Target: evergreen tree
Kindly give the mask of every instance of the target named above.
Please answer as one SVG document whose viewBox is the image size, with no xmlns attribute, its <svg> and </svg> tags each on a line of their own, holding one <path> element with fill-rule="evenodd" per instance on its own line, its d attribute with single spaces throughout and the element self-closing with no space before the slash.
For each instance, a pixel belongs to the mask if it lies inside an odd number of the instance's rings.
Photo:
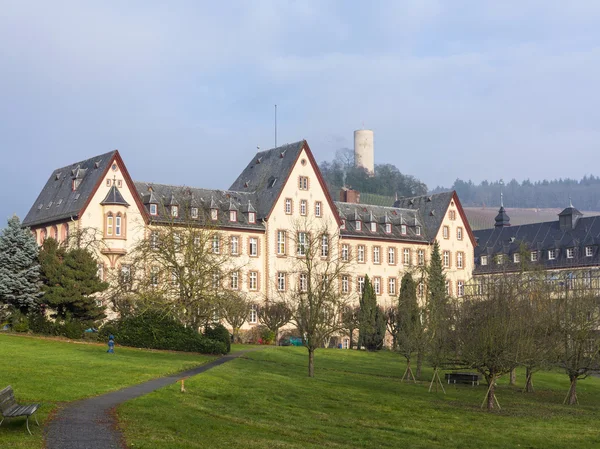
<svg viewBox="0 0 600 449">
<path fill-rule="evenodd" d="M 372 284 L 366 275 L 363 292 L 360 299 L 359 326 L 359 347 L 364 346 L 368 351 L 380 350 L 382 347 L 386 329 L 386 317 L 384 311 L 377 304 L 377 299 Z"/>
<path fill-rule="evenodd" d="M 421 321 L 420 310 L 417 299 L 417 286 L 410 273 L 406 273 L 403 277 L 401 283 L 401 287 L 398 302 L 397 349 L 405 358 L 407 362 L 407 373 L 412 376 L 411 362 L 413 355 L 418 349 L 423 336 L 423 327 Z"/>
<path fill-rule="evenodd" d="M 8 220 L 8 226 L 2 232 L 0 236 L 0 305 L 7 305 L 24 313 L 37 307 L 37 300 L 40 295 L 38 253 L 38 246 L 29 229 L 22 229 L 18 216 L 14 216 Z"/>
<path fill-rule="evenodd" d="M 88 250 L 80 248 L 67 249 L 61 246 L 53 239 L 49 238 L 45 240 L 39 255 L 40 264 L 42 269 L 43 290 L 44 294 L 43 302 L 55 311 L 55 317 L 61 319 L 71 318 L 92 323 L 105 317 L 104 308 L 97 305 L 94 295 L 107 289 L 109 285 L 98 278 L 97 271 L 97 263 L 93 256 Z"/>
</svg>

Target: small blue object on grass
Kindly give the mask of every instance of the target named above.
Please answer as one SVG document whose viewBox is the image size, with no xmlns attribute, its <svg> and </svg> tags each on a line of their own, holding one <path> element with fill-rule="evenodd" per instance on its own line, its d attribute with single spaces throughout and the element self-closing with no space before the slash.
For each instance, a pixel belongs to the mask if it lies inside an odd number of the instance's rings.
<svg viewBox="0 0 600 449">
<path fill-rule="evenodd" d="M 113 335 L 109 335 L 108 348 L 107 354 L 108 353 L 114 354 L 114 345 L 115 347 L 114 337 Z"/>
</svg>

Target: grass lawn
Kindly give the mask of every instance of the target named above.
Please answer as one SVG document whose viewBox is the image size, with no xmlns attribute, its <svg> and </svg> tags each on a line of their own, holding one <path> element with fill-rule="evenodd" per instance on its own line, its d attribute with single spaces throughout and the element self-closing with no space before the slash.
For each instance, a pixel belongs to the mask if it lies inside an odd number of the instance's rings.
<svg viewBox="0 0 600 449">
<path fill-rule="evenodd" d="M 106 354 L 106 346 L 97 344 L 77 343 L 24 336 L 0 334 L 0 389 L 12 384 L 17 402 L 28 403 L 43 403 L 37 417 L 42 427 L 49 414 L 59 403 L 97 395 L 202 364 L 214 359 L 215 357 L 192 354 L 142 350 L 118 347 L 114 355 Z M 24 418 L 7 419 L 0 427 L 0 448 L 25 448 L 30 449 L 43 447 L 42 432 L 33 422 L 32 437 L 28 434 L 25 427 Z"/>
<path fill-rule="evenodd" d="M 497 391 L 502 410 L 490 413 L 479 409 L 487 387 L 447 386 L 447 394 L 427 392 L 429 382 L 415 384 L 399 382 L 405 368 L 400 356 L 389 352 L 373 353 L 343 350 L 317 350 L 316 355 L 316 378 L 306 378 L 306 349 L 290 347 L 270 347 L 243 357 L 186 380 L 187 394 L 180 393 L 177 386 L 170 386 L 122 405 L 117 412 L 130 447 L 150 449 L 203 448 L 480 448 L 535 448 L 600 447 L 600 379 L 589 378 L 579 383 L 578 393 L 581 406 L 571 407 L 562 405 L 569 384 L 567 376 L 558 372 L 545 372 L 534 375 L 535 394 L 522 393 L 523 372 L 518 375 L 519 388 L 509 386 L 502 379 Z M 431 378 L 432 370 L 425 370 L 424 376 Z"/>
</svg>

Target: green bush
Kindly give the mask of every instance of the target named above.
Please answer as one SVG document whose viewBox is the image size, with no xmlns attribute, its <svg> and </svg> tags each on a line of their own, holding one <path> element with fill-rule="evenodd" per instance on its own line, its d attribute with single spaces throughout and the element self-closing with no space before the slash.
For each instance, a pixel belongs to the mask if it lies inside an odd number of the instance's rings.
<svg viewBox="0 0 600 449">
<path fill-rule="evenodd" d="M 114 335 L 116 344 L 126 346 L 141 348 L 171 350 L 212 354 L 224 354 L 228 352 L 225 343 L 208 338 L 191 329 L 184 326 L 178 321 L 159 312 L 148 311 L 138 315 L 125 317 L 108 323 L 100 329 L 99 339 L 108 340 L 108 334 Z"/>
<path fill-rule="evenodd" d="M 55 335 L 55 327 L 54 323 L 47 318 L 44 314 L 37 311 L 33 311 L 28 314 L 29 323 L 29 327 L 32 332 L 36 334 L 47 335 Z"/>
<path fill-rule="evenodd" d="M 18 332 L 28 332 L 30 328 L 29 327 L 29 321 L 26 315 L 23 314 L 18 311 L 14 311 L 10 317 L 11 321 L 11 326 L 13 331 Z"/>
<path fill-rule="evenodd" d="M 63 336 L 70 339 L 82 339 L 83 337 L 84 331 L 88 326 L 82 322 L 68 318 L 62 322 L 56 322 L 54 326 L 55 326 L 55 335 L 59 336 Z"/>
<path fill-rule="evenodd" d="M 231 349 L 231 335 L 227 329 L 221 324 L 215 324 L 217 325 L 207 326 L 204 333 L 204 336 L 210 339 L 224 343 L 226 347 L 228 354 Z"/>
<path fill-rule="evenodd" d="M 261 329 L 260 336 L 260 341 L 259 339 L 260 344 L 269 345 L 273 343 L 275 339 L 275 333 L 267 328 L 265 327 Z"/>
</svg>

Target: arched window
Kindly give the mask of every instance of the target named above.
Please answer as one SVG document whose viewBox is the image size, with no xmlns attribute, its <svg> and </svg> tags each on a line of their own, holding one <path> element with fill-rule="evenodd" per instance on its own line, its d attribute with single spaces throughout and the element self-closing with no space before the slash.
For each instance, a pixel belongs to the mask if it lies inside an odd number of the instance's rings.
<svg viewBox="0 0 600 449">
<path fill-rule="evenodd" d="M 51 236 L 53 239 L 58 241 L 58 230 L 56 225 L 53 225 L 51 229 Z"/>
<path fill-rule="evenodd" d="M 62 240 L 63 242 L 67 242 L 69 237 L 69 227 L 68 223 L 64 223 L 62 226 Z"/>
<path fill-rule="evenodd" d="M 110 211 L 107 215 L 106 222 L 106 235 L 108 236 L 112 236 L 113 234 L 113 215 Z"/>
<path fill-rule="evenodd" d="M 122 226 L 122 217 L 120 213 L 117 213 L 116 217 L 115 218 L 115 235 L 117 236 L 121 236 Z"/>
</svg>

